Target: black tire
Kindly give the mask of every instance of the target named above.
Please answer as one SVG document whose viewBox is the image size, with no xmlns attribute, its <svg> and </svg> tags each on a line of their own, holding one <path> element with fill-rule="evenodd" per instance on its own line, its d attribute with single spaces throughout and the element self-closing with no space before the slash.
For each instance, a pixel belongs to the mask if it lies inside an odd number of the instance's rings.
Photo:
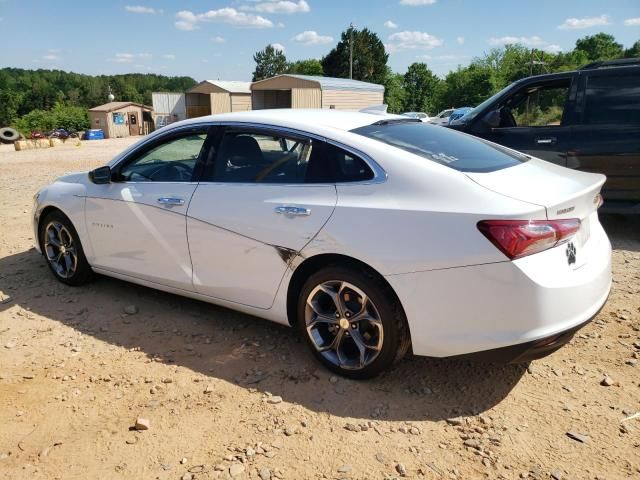
<svg viewBox="0 0 640 480">
<path fill-rule="evenodd" d="M 0 128 L 0 141 L 4 143 L 12 143 L 19 139 L 20 135 L 15 129 L 7 127 L 3 127 L 5 128 Z"/>
<path fill-rule="evenodd" d="M 78 286 L 83 285 L 91 281 L 96 276 L 87 261 L 77 232 L 72 223 L 62 212 L 57 210 L 49 213 L 41 220 L 39 227 L 39 238 L 41 250 L 49 268 L 55 277 L 61 282 L 71 286 Z M 70 241 L 62 242 L 68 244 L 67 250 L 69 253 L 72 246 L 74 250 L 75 260 L 75 267 L 72 273 L 65 275 L 55 267 L 55 262 L 48 260 L 52 253 L 60 253 L 60 250 L 55 251 L 55 247 L 49 246 L 48 235 L 48 229 L 53 225 L 59 225 L 63 227 L 63 232 L 69 233 L 63 235 L 65 240 L 70 239 Z"/>
<path fill-rule="evenodd" d="M 375 273 L 365 268 L 349 267 L 337 265 L 328 265 L 310 276 L 303 285 L 297 303 L 297 318 L 296 327 L 315 357 L 330 370 L 343 376 L 354 379 L 364 379 L 374 377 L 395 364 L 401 360 L 410 348 L 410 336 L 405 314 L 395 294 L 387 284 Z M 362 291 L 372 302 L 382 324 L 382 345 L 377 354 L 371 362 L 362 367 L 343 368 L 327 358 L 328 354 L 320 352 L 307 329 L 306 315 L 307 311 L 307 300 L 315 289 L 326 282 L 345 282 Z M 350 328 L 356 328 L 352 326 L 344 327 L 346 336 Z M 354 339 L 350 340 L 355 343 Z"/>
</svg>

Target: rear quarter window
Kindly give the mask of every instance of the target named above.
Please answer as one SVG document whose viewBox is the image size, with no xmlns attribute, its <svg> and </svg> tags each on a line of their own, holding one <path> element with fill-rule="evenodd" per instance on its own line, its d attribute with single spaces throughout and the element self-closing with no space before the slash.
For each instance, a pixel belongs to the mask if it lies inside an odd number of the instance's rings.
<svg viewBox="0 0 640 480">
<path fill-rule="evenodd" d="M 469 136 L 445 127 L 418 122 L 389 122 L 387 123 L 378 123 L 352 130 L 352 132 L 374 139 L 462 172 L 491 172 L 517 165 L 528 160 L 528 156 L 514 152 L 481 139 Z"/>
<path fill-rule="evenodd" d="M 612 74 L 587 77 L 584 123 L 594 125 L 602 124 L 635 125 L 640 125 L 640 74 L 628 75 Z"/>
</svg>

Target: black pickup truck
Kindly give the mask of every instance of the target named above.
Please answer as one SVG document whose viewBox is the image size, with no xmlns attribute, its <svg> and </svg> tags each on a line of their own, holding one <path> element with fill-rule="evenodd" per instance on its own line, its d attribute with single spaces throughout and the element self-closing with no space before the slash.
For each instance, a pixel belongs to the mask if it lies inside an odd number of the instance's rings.
<svg viewBox="0 0 640 480">
<path fill-rule="evenodd" d="M 640 58 L 597 62 L 587 65 L 580 70 L 536 76 L 516 81 L 478 106 L 462 118 L 450 123 L 449 127 L 495 142 L 522 152 L 569 168 L 606 174 L 607 180 L 602 192 L 605 202 L 601 210 L 610 213 L 640 213 Z"/>
</svg>

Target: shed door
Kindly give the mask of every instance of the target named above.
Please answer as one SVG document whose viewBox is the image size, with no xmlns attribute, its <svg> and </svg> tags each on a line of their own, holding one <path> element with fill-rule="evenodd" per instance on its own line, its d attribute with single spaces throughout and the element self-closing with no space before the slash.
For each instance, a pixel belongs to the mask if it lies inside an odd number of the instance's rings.
<svg viewBox="0 0 640 480">
<path fill-rule="evenodd" d="M 129 133 L 131 136 L 135 136 L 140 135 L 140 130 L 138 113 L 136 112 L 128 112 L 129 129 Z"/>
</svg>

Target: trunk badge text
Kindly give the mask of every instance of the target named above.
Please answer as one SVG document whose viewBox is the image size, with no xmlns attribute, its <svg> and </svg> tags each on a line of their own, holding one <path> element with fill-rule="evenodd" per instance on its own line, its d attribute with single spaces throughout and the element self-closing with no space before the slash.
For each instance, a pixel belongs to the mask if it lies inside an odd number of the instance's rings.
<svg viewBox="0 0 640 480">
<path fill-rule="evenodd" d="M 570 206 L 572 207 L 566 207 L 568 208 L 561 209 L 556 212 L 557 215 L 559 215 L 571 212 L 572 211 L 575 209 L 575 206 Z"/>
</svg>

